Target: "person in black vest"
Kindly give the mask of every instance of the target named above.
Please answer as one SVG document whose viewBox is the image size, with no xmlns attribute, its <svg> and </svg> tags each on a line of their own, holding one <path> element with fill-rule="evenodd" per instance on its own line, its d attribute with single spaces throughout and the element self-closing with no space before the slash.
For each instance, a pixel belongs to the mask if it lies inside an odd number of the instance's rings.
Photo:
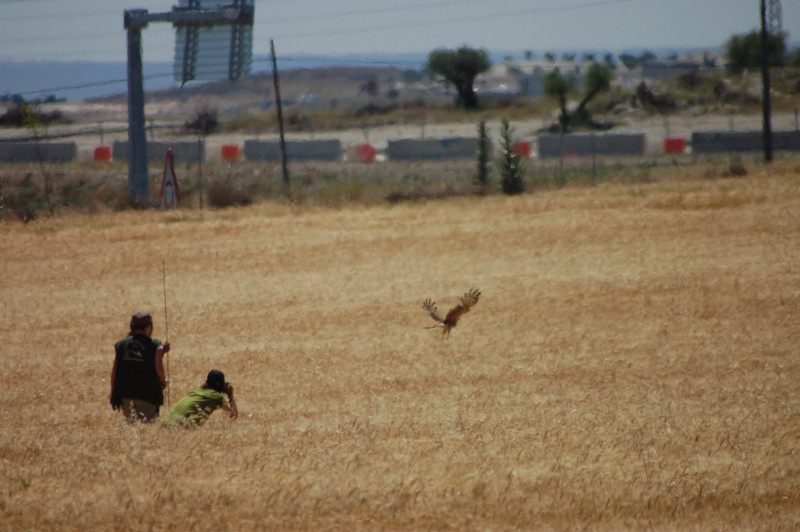
<svg viewBox="0 0 800 532">
<path fill-rule="evenodd" d="M 111 386 L 110 403 L 114 410 L 121 409 L 126 420 L 133 421 L 152 422 L 159 416 L 159 407 L 165 402 L 163 392 L 167 384 L 164 371 L 163 356 L 170 351 L 169 342 L 162 345 L 160 341 L 151 338 L 153 330 L 153 322 L 150 313 L 138 310 L 131 318 L 129 335 L 115 343 L 115 358 L 111 374 Z"/>
</svg>

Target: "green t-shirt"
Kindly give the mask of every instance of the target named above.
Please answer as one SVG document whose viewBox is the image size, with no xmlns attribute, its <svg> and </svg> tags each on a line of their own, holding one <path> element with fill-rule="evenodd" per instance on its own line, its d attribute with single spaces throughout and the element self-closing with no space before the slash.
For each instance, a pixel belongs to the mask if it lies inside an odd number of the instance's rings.
<svg viewBox="0 0 800 532">
<path fill-rule="evenodd" d="M 197 427 L 204 423 L 211 413 L 225 404 L 225 395 L 212 389 L 197 388 L 192 390 L 176 404 L 162 420 L 162 426 L 169 426 Z"/>
</svg>

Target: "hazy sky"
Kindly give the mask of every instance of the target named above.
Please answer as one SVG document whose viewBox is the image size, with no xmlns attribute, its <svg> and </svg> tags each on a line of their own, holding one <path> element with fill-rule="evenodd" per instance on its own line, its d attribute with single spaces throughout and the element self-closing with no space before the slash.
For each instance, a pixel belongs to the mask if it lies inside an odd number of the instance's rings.
<svg viewBox="0 0 800 532">
<path fill-rule="evenodd" d="M 274 39 L 278 57 L 304 53 L 327 55 L 378 52 L 427 52 L 438 47 L 454 48 L 463 45 L 485 48 L 492 54 L 530 50 L 540 57 L 545 51 L 586 50 L 618 52 L 627 49 L 674 47 L 714 48 L 723 45 L 732 34 L 742 34 L 759 27 L 759 0 L 367 0 L 256 0 L 253 54 L 269 54 L 270 39 Z M 123 18 L 124 9 L 142 8 L 154 13 L 170 11 L 176 0 L 0 0 L 0 59 L 31 60 L 57 60 L 126 61 L 126 43 Z M 144 61 L 172 61 L 174 32 L 170 24 L 154 23 L 143 31 Z M 782 0 L 783 26 L 791 42 L 800 42 L 800 0 Z"/>
</svg>

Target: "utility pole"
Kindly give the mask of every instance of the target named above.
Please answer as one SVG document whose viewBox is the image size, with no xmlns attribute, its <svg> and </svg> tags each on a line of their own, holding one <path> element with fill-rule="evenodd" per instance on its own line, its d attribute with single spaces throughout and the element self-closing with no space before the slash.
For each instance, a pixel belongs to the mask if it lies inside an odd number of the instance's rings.
<svg viewBox="0 0 800 532">
<path fill-rule="evenodd" d="M 283 182 L 284 188 L 288 191 L 289 185 L 289 180 L 286 149 L 284 134 L 284 126 L 282 112 L 282 107 L 276 57 L 273 40 L 270 40 L 271 50 L 271 57 L 273 69 L 273 80 L 275 92 L 277 114 L 279 125 L 280 148 L 281 152 Z"/>
<path fill-rule="evenodd" d="M 768 50 L 769 36 L 769 31 L 767 23 L 766 6 L 766 0 L 760 0 L 761 22 L 761 56 L 762 78 L 762 99 L 763 131 L 762 135 L 763 139 L 764 157 L 766 163 L 771 163 L 773 159 L 772 144 L 771 112 L 770 91 L 769 56 Z"/>
</svg>

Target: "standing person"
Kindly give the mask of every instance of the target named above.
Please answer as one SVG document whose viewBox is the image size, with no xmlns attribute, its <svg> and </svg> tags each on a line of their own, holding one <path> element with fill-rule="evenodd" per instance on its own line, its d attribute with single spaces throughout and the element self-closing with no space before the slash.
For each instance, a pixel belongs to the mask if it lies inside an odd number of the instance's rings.
<svg viewBox="0 0 800 532">
<path fill-rule="evenodd" d="M 150 313 L 138 310 L 131 318 L 129 335 L 115 343 L 115 358 L 111 374 L 111 387 L 110 402 L 114 410 L 121 409 L 126 420 L 133 421 L 153 422 L 158 416 L 160 407 L 164 402 L 163 389 L 167 386 L 162 357 L 171 350 L 169 343 L 163 344 L 158 340 L 151 338 L 153 330 L 153 322 Z"/>
<path fill-rule="evenodd" d="M 216 370 L 211 370 L 207 376 L 206 382 L 199 388 L 195 388 L 182 398 L 162 420 L 162 426 L 171 427 L 195 428 L 203 424 L 206 420 L 216 409 L 220 408 L 225 411 L 229 412 L 231 419 L 239 416 L 233 394 L 233 386 L 226 382 L 223 372 Z M 227 404 L 224 397 L 227 396 Z"/>
</svg>

